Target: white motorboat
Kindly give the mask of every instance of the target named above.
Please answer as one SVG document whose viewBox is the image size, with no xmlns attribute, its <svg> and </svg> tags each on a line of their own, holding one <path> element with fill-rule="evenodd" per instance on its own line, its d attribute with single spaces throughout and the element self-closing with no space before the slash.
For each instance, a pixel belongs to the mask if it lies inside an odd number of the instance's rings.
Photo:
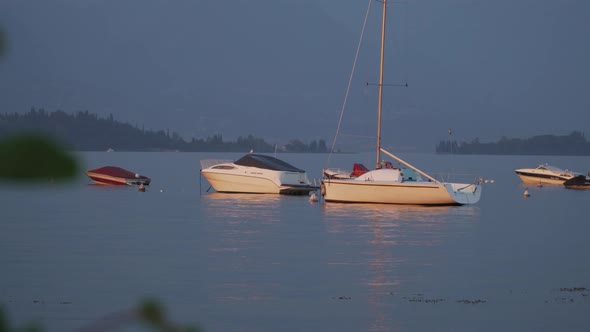
<svg viewBox="0 0 590 332">
<path fill-rule="evenodd" d="M 385 150 L 381 146 L 381 121 L 383 90 L 383 79 L 385 31 L 387 0 L 382 0 L 382 16 L 380 68 L 377 122 L 376 169 L 369 171 L 358 176 L 341 176 L 343 173 L 324 171 L 324 178 L 321 185 L 321 192 L 326 202 L 375 203 L 425 205 L 454 205 L 473 204 L 479 201 L 481 194 L 481 186 L 478 181 L 471 183 L 447 183 L 439 181 Z M 400 162 L 406 167 L 394 167 L 390 163 L 386 165 L 381 159 L 381 152 Z"/>
<path fill-rule="evenodd" d="M 235 161 L 225 160 L 201 160 L 201 166 L 202 168 L 200 172 L 217 192 L 234 193 L 286 194 L 301 195 L 306 195 L 310 192 L 319 189 L 311 184 L 305 171 L 297 168 L 279 159 L 270 156 L 250 153 Z"/>
<path fill-rule="evenodd" d="M 573 178 L 579 174 L 568 170 L 564 170 L 558 167 L 552 166 L 547 164 L 543 164 L 535 168 L 524 168 L 515 170 L 516 173 L 522 181 L 526 184 L 547 184 L 560 185 L 564 184 L 564 182 Z"/>
</svg>

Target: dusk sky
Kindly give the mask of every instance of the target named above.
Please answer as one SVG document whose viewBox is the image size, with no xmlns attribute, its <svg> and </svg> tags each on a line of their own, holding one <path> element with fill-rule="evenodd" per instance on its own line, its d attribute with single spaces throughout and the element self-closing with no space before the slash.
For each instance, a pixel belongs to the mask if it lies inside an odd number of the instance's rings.
<svg viewBox="0 0 590 332">
<path fill-rule="evenodd" d="M 0 0 L 0 22 L 9 43 L 0 66 L 0 112 L 26 112 L 32 107 L 69 112 L 86 111 L 107 117 L 111 112 L 117 120 L 154 129 L 170 129 L 187 138 L 222 134 L 225 140 L 251 134 L 273 143 L 285 143 L 290 139 L 333 139 L 368 1 L 314 0 L 176 0 Z M 585 132 L 590 122 L 590 88 L 589 0 L 411 0 L 389 4 L 385 83 L 408 84 L 408 88 L 390 87 L 384 92 L 383 145 L 387 148 L 432 151 L 437 141 L 447 138 L 451 127 L 457 140 L 496 141 L 503 136 L 523 138 L 545 134 L 565 135 L 574 130 Z M 377 87 L 365 85 L 377 82 L 380 3 L 374 1 L 339 141 L 343 146 L 374 147 Z"/>
</svg>

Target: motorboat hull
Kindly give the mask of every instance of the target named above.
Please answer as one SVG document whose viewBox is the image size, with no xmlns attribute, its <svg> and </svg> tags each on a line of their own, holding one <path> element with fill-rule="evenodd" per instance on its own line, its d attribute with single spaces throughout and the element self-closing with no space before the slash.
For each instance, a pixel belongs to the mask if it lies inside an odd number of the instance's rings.
<svg viewBox="0 0 590 332">
<path fill-rule="evenodd" d="M 561 185 L 568 179 L 566 178 L 555 176 L 539 174 L 522 173 L 516 172 L 519 177 L 524 184 L 536 185 L 540 184 Z"/>
<path fill-rule="evenodd" d="M 311 185 L 306 172 L 280 160 L 270 156 L 253 154 L 249 154 L 235 161 L 200 160 L 203 167 L 200 172 L 217 192 L 234 193 L 277 194 L 305 195 L 312 191 L 319 189 L 319 187 Z"/>
<path fill-rule="evenodd" d="M 278 178 L 278 176 L 273 177 L 257 175 L 251 173 L 262 173 L 260 172 L 250 172 L 250 174 L 239 174 L 217 173 L 202 169 L 201 173 L 205 178 L 217 192 L 232 193 L 244 193 L 267 194 L 283 194 L 304 195 L 319 188 L 305 184 L 284 184 L 272 180 L 272 178 Z"/>
<path fill-rule="evenodd" d="M 479 201 L 481 194 L 481 186 L 474 184 L 442 183 L 428 182 L 405 182 L 400 183 L 380 181 L 369 182 L 365 182 L 353 180 L 341 180 L 327 179 L 322 182 L 321 190 L 326 202 L 367 203 L 397 204 L 412 205 L 455 205 L 474 204 Z"/>
<path fill-rule="evenodd" d="M 89 170 L 86 173 L 87 176 L 97 184 L 104 185 L 150 185 L 151 179 L 147 177 L 134 173 L 118 167 L 110 166 Z"/>
<path fill-rule="evenodd" d="M 545 164 L 546 165 L 541 165 L 536 168 L 526 168 L 514 170 L 524 184 L 535 185 L 543 184 L 558 185 L 562 185 L 566 181 L 576 176 L 576 173 Z"/>
</svg>

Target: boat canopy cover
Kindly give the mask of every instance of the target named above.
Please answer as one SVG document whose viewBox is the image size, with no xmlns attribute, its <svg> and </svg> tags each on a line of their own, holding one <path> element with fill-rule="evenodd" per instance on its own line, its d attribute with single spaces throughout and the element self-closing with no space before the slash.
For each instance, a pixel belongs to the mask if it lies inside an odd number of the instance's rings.
<svg viewBox="0 0 590 332">
<path fill-rule="evenodd" d="M 264 155 L 254 154 L 247 154 L 233 163 L 243 166 L 254 167 L 272 170 L 281 171 L 286 171 L 303 173 L 306 172 L 293 166 L 283 161 L 273 157 Z"/>
<path fill-rule="evenodd" d="M 357 177 L 369 171 L 369 169 L 365 166 L 362 164 L 356 163 L 354 164 L 353 165 L 353 170 L 350 176 Z"/>
<path fill-rule="evenodd" d="M 400 169 L 377 169 L 365 173 L 355 179 L 357 181 L 369 182 L 376 181 L 382 181 L 399 183 L 403 182 L 403 177 Z"/>
<path fill-rule="evenodd" d="M 590 179 L 584 175 L 578 175 L 564 182 L 564 186 L 569 187 L 569 186 L 580 187 L 585 187 L 590 188 Z"/>
</svg>

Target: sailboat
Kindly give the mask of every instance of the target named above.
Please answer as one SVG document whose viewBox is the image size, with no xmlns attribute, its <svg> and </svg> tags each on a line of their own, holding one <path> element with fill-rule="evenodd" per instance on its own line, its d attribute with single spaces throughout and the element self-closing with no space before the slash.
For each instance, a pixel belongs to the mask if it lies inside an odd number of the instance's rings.
<svg viewBox="0 0 590 332">
<path fill-rule="evenodd" d="M 423 205 L 457 205 L 474 204 L 478 202 L 482 192 L 479 180 L 472 183 L 453 183 L 441 182 L 398 157 L 382 148 L 381 143 L 381 120 L 383 92 L 384 53 L 387 0 L 380 0 L 382 5 L 381 47 L 380 58 L 380 74 L 379 78 L 376 157 L 376 169 L 364 173 L 358 176 L 342 177 L 324 177 L 321 184 L 320 191 L 326 202 L 369 203 Z M 392 163 L 381 160 L 381 152 L 392 158 L 404 166 L 394 167 Z M 327 174 L 326 169 L 322 174 Z"/>
</svg>

